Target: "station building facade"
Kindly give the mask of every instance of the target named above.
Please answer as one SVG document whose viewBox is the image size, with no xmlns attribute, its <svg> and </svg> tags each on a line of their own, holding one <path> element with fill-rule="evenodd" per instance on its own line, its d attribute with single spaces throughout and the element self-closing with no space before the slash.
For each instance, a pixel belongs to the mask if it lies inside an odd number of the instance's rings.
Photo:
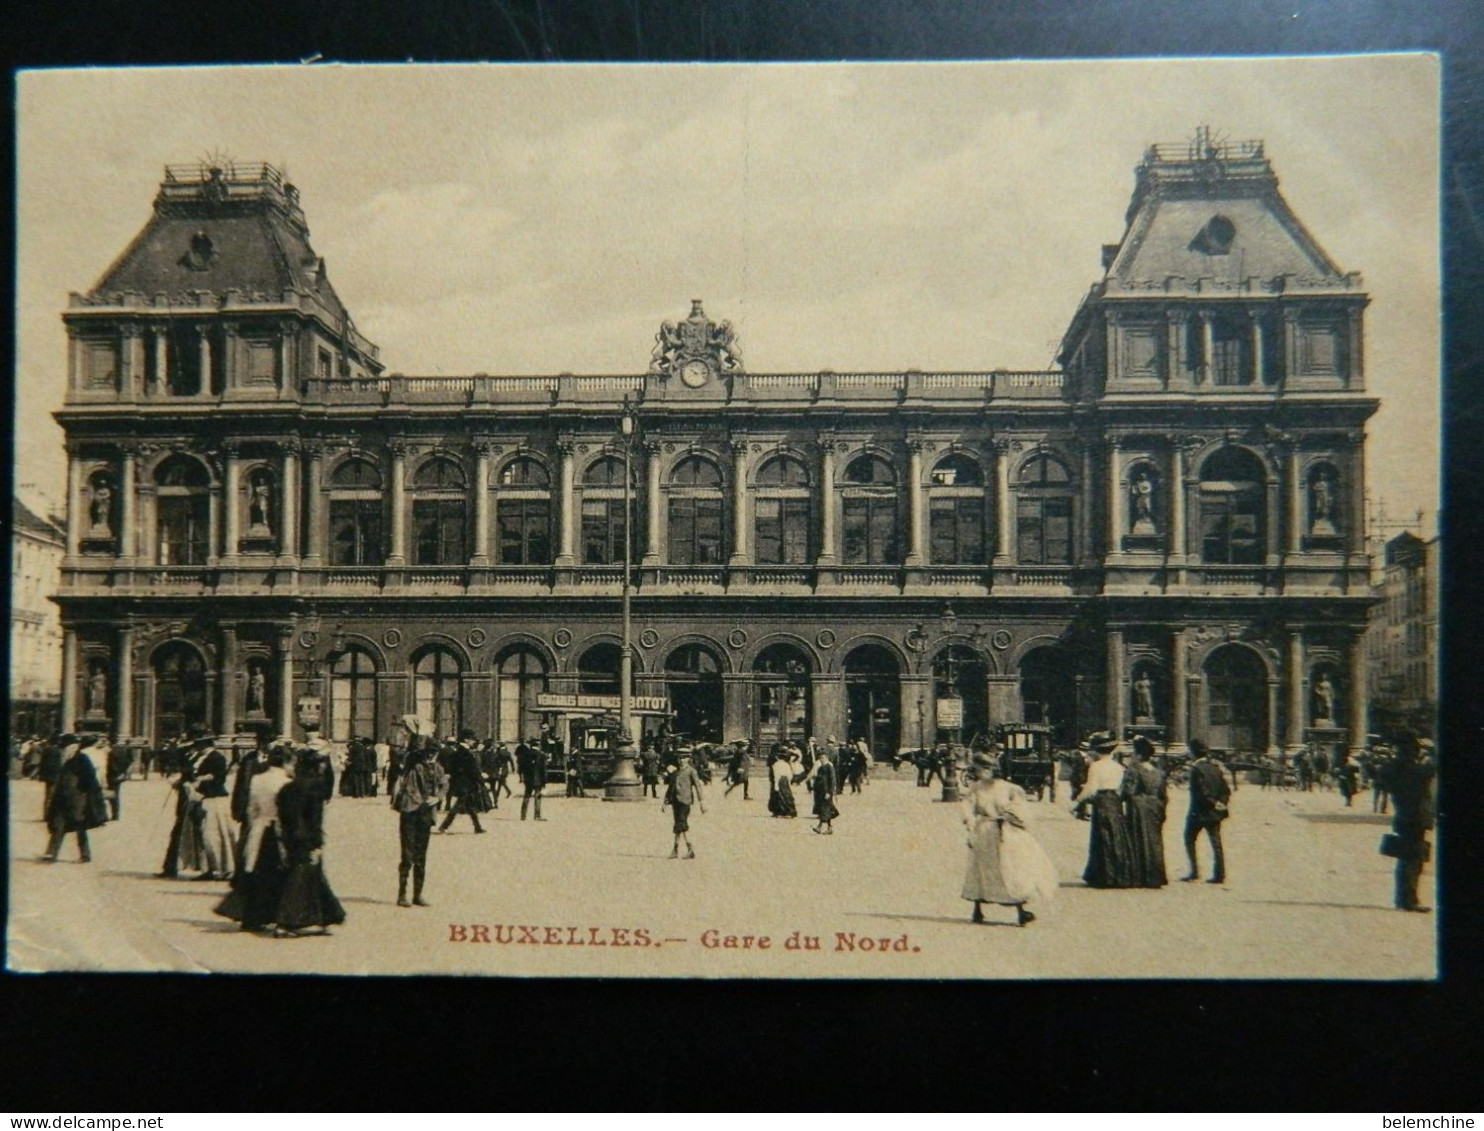
<svg viewBox="0 0 1484 1131">
<path fill-rule="evenodd" d="M 273 166 L 169 167 L 146 226 L 90 292 L 71 296 L 65 427 L 69 465 L 69 519 L 61 595 L 65 722 L 155 743 L 199 720 L 227 733 L 254 722 L 289 731 L 300 695 L 321 696 L 329 736 L 387 735 L 406 712 L 509 739 L 533 731 L 540 691 L 617 694 L 624 545 L 631 545 L 635 692 L 670 698 L 678 730 L 713 739 L 865 735 L 879 754 L 1018 720 L 1050 723 L 1064 742 L 1093 727 L 1143 731 L 1178 748 L 1197 735 L 1218 749 L 1263 752 L 1304 744 L 1312 727 L 1342 728 L 1357 746 L 1366 732 L 1365 628 L 1371 600 L 1362 526 L 1365 423 L 1378 406 L 1363 387 L 1363 284 L 1328 257 L 1286 205 L 1261 143 L 1215 144 L 1205 137 L 1144 153 L 1122 240 L 1103 248 L 1103 273 L 1076 308 L 1052 371 L 750 372 L 730 324 L 710 318 L 700 302 L 637 349 L 632 374 L 421 377 L 386 372 L 377 349 L 357 331 L 312 247 L 297 192 Z"/>
</svg>

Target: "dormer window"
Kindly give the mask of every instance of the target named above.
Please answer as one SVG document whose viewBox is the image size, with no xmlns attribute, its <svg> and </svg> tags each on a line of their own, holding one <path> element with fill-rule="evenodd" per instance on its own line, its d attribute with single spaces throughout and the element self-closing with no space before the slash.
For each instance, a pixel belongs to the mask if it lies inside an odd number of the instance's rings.
<svg viewBox="0 0 1484 1131">
<path fill-rule="evenodd" d="M 1219 214 L 1211 218 L 1190 243 L 1190 249 L 1211 256 L 1228 254 L 1236 233 L 1236 226 L 1229 218 Z"/>
<path fill-rule="evenodd" d="M 182 258 L 181 263 L 189 269 L 199 271 L 207 269 L 215 253 L 214 243 L 206 231 L 202 230 L 197 232 L 192 236 L 189 249 Z"/>
</svg>

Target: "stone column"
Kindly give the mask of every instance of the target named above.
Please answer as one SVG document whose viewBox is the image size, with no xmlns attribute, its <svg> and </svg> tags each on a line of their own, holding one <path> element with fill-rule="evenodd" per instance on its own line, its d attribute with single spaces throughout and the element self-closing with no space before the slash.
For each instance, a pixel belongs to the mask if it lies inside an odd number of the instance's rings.
<svg viewBox="0 0 1484 1131">
<path fill-rule="evenodd" d="M 1122 552 L 1124 528 L 1123 508 L 1124 504 L 1124 493 L 1121 481 L 1120 454 L 1120 437 L 1107 437 L 1108 461 L 1108 553 L 1112 555 Z"/>
<path fill-rule="evenodd" d="M 278 733 L 292 736 L 294 732 L 294 694 L 293 625 L 278 628 L 277 645 L 277 656 L 279 663 L 279 703 L 277 723 Z"/>
<path fill-rule="evenodd" d="M 1186 523 L 1187 489 L 1185 479 L 1185 467 L 1183 437 L 1174 437 L 1172 443 L 1169 499 L 1170 511 L 1170 534 L 1169 551 L 1173 557 L 1183 558 L 1187 554 L 1186 537 Z"/>
<path fill-rule="evenodd" d="M 1186 341 L 1186 328 L 1188 324 L 1188 312 L 1180 309 L 1171 309 L 1167 313 L 1166 370 L 1166 383 L 1167 387 L 1173 384 L 1177 374 L 1183 373 Z"/>
<path fill-rule="evenodd" d="M 1364 436 L 1363 432 L 1353 438 L 1353 457 L 1347 470 L 1349 490 L 1345 493 L 1348 499 L 1346 519 L 1345 542 L 1348 552 L 1352 554 L 1364 555 L 1366 551 L 1365 536 L 1365 459 Z"/>
<path fill-rule="evenodd" d="M 1189 690 L 1187 672 L 1187 646 L 1185 629 L 1181 628 L 1173 631 L 1171 649 L 1171 678 L 1170 683 L 1172 699 L 1170 727 L 1171 743 L 1179 748 L 1187 745 L 1189 737 Z"/>
<path fill-rule="evenodd" d="M 286 390 L 295 388 L 293 360 L 293 350 L 296 331 L 296 326 L 291 322 L 285 322 L 280 327 L 279 385 L 280 389 Z"/>
<path fill-rule="evenodd" d="M 311 443 L 304 446 L 307 505 L 305 519 L 306 526 L 306 553 L 302 564 L 308 566 L 323 566 L 323 546 L 325 519 L 323 512 L 323 495 L 321 488 L 324 448 L 319 443 Z"/>
<path fill-rule="evenodd" d="M 559 566 L 571 566 L 575 563 L 574 548 L 575 467 L 574 460 L 575 445 L 569 441 L 559 441 L 558 446 L 560 457 L 560 481 L 561 487 L 559 552 L 555 564 Z"/>
<path fill-rule="evenodd" d="M 489 551 L 490 537 L 490 508 L 489 485 L 492 449 L 490 443 L 481 441 L 475 443 L 474 448 L 477 457 L 474 489 L 475 519 L 474 547 L 470 560 L 471 566 L 487 566 L 490 561 Z"/>
<path fill-rule="evenodd" d="M 1291 554 L 1296 554 L 1302 551 L 1302 516 L 1304 504 L 1304 492 L 1301 477 L 1299 450 L 1296 442 L 1291 442 L 1288 446 L 1287 455 L 1288 503 L 1286 551 Z"/>
<path fill-rule="evenodd" d="M 1306 709 L 1304 670 L 1305 662 L 1305 648 L 1302 630 L 1294 628 L 1288 631 L 1287 664 L 1287 723 L 1285 745 L 1288 752 L 1292 753 L 1303 747 Z"/>
<path fill-rule="evenodd" d="M 834 565 L 838 558 L 835 529 L 835 500 L 833 439 L 822 437 L 818 441 L 820 456 L 820 488 L 821 542 L 817 565 Z"/>
<path fill-rule="evenodd" d="M 726 673 L 722 675 L 723 691 L 723 736 L 727 739 L 753 738 L 751 702 L 752 676 L 748 673 Z M 764 758 L 767 751 L 759 751 Z"/>
<path fill-rule="evenodd" d="M 200 383 L 198 394 L 203 397 L 211 395 L 212 373 L 212 353 L 208 327 L 197 327 L 199 354 Z"/>
<path fill-rule="evenodd" d="M 155 349 L 152 394 L 157 395 L 165 395 L 168 390 L 168 359 L 169 353 L 168 336 L 164 326 L 154 328 Z"/>
<path fill-rule="evenodd" d="M 646 547 L 640 564 L 644 566 L 654 566 L 659 564 L 661 557 L 661 536 L 662 520 L 661 511 L 662 495 L 660 482 L 661 460 L 661 445 L 653 440 L 644 443 L 646 475 Z"/>
<path fill-rule="evenodd" d="M 1264 348 L 1265 344 L 1265 334 L 1260 310 L 1253 310 L 1248 312 L 1251 319 L 1251 341 L 1253 385 L 1261 385 L 1266 382 Z"/>
<path fill-rule="evenodd" d="M 1266 750 L 1269 755 L 1277 755 L 1281 749 L 1279 742 L 1278 715 L 1280 696 L 1280 681 L 1276 679 L 1269 679 L 1267 686 L 1267 735 Z"/>
<path fill-rule="evenodd" d="M 118 556 L 124 562 L 132 562 L 137 554 L 136 509 L 137 480 L 136 467 L 137 457 L 134 448 L 126 446 L 120 451 L 121 477 L 119 518 Z"/>
<path fill-rule="evenodd" d="M 407 447 L 405 443 L 395 441 L 387 446 L 391 456 L 390 469 L 391 484 L 390 521 L 390 552 L 386 561 L 387 566 L 406 566 L 406 545 L 407 523 L 405 496 L 405 462 Z M 316 468 L 315 481 L 311 486 L 311 498 L 318 496 L 318 476 Z M 311 531 L 311 546 L 315 534 Z"/>
<path fill-rule="evenodd" d="M 222 520 L 222 484 L 218 483 L 210 487 L 208 493 L 208 530 L 207 565 L 215 565 L 219 563 L 223 541 Z"/>
<path fill-rule="evenodd" d="M 1348 671 L 1350 751 L 1352 757 L 1358 757 L 1365 750 L 1368 731 L 1368 713 L 1367 660 L 1365 644 L 1365 629 L 1357 630 L 1350 645 Z"/>
<path fill-rule="evenodd" d="M 239 495 L 240 465 L 240 450 L 234 442 L 223 446 L 225 461 L 223 492 L 225 511 L 225 557 L 230 560 L 238 557 L 240 546 L 240 522 L 241 512 Z"/>
<path fill-rule="evenodd" d="M 236 625 L 224 623 L 220 626 L 222 634 L 222 672 L 221 689 L 222 693 L 221 716 L 221 732 L 229 735 L 236 734 L 239 696 L 239 680 L 238 641 Z"/>
<path fill-rule="evenodd" d="M 1298 312 L 1291 308 L 1283 310 L 1282 319 L 1284 370 L 1283 377 L 1285 382 L 1291 381 L 1298 376 Z"/>
<path fill-rule="evenodd" d="M 1122 739 L 1126 716 L 1126 698 L 1123 675 L 1124 657 L 1124 635 L 1122 630 L 1109 628 L 1107 634 L 1106 708 L 1109 729 L 1117 738 Z"/>
<path fill-rule="evenodd" d="M 77 708 L 78 689 L 77 683 L 78 644 L 76 630 L 70 627 L 63 627 L 61 706 L 61 713 L 59 725 L 62 732 L 69 732 L 75 730 L 78 715 Z"/>
<path fill-rule="evenodd" d="M 281 478 L 282 488 L 280 548 L 280 556 L 287 558 L 296 558 L 300 550 L 298 514 L 300 497 L 298 448 L 295 442 L 289 441 L 284 443 L 281 449 Z"/>
<path fill-rule="evenodd" d="M 1076 541 L 1074 561 L 1085 567 L 1093 556 L 1092 516 L 1092 484 L 1094 480 L 1094 473 L 1092 443 L 1086 437 L 1079 439 L 1080 451 L 1080 470 L 1077 495 L 1074 505 L 1074 526 Z"/>
<path fill-rule="evenodd" d="M 749 541 L 749 515 L 747 481 L 747 444 L 745 440 L 735 438 L 732 442 L 733 461 L 732 465 L 733 487 L 733 542 L 729 562 L 733 566 L 744 566 L 750 564 Z"/>
<path fill-rule="evenodd" d="M 1214 357 L 1215 345 L 1213 312 L 1209 310 L 1198 311 L 1201 323 L 1202 337 L 1202 356 L 1198 370 L 1198 381 L 1209 384 L 1214 382 Z"/>
<path fill-rule="evenodd" d="M 1281 503 L 1281 485 L 1278 475 L 1269 471 L 1266 480 L 1265 501 L 1267 520 L 1265 525 L 1266 533 L 1266 559 L 1265 564 L 1271 567 L 1278 564 L 1282 541 L 1282 532 L 1280 528 Z"/>
<path fill-rule="evenodd" d="M 919 675 L 902 675 L 899 684 L 900 747 L 907 748 L 930 747 L 934 739 L 934 694 L 931 678 Z"/>
<path fill-rule="evenodd" d="M 997 530 L 997 539 L 994 558 L 997 564 L 1009 564 L 1011 558 L 1012 536 L 1012 500 L 1010 486 L 1010 445 L 1008 440 L 998 440 L 993 444 L 996 452 Z M 1084 484 L 1084 492 L 1088 489 Z"/>
<path fill-rule="evenodd" d="M 811 689 L 810 733 L 818 736 L 822 741 L 831 734 L 841 739 L 845 738 L 846 711 L 843 676 L 836 674 L 813 673 L 810 677 Z"/>
<path fill-rule="evenodd" d="M 1347 345 L 1348 371 L 1346 375 L 1346 388 L 1359 391 L 1363 386 L 1364 368 L 1364 340 L 1362 332 L 1362 307 L 1352 305 L 1347 312 Z"/>
<path fill-rule="evenodd" d="M 68 338 L 68 384 L 70 388 L 77 389 L 83 388 L 87 380 L 81 334 L 76 326 L 67 326 L 66 331 Z"/>
<path fill-rule="evenodd" d="M 134 701 L 133 654 L 134 628 L 128 624 L 117 629 L 116 644 L 116 682 L 115 741 L 124 741 L 134 735 Z"/>
<path fill-rule="evenodd" d="M 82 499 L 82 470 L 78 454 L 74 446 L 67 445 L 68 467 L 66 545 L 66 553 L 69 558 L 79 555 L 82 529 L 86 517 L 86 508 Z"/>
<path fill-rule="evenodd" d="M 924 553 L 924 538 L 922 468 L 923 441 L 919 439 L 908 439 L 907 446 L 909 455 L 907 484 L 909 529 L 908 534 L 908 550 L 903 563 L 908 566 L 916 566 L 924 564 L 926 557 Z"/>
<path fill-rule="evenodd" d="M 224 347 L 219 362 L 222 378 L 223 392 L 233 388 L 237 379 L 237 355 L 239 343 L 236 324 L 223 325 L 223 335 Z"/>
<path fill-rule="evenodd" d="M 139 325 L 132 323 L 125 323 L 120 326 L 121 341 L 119 375 L 119 388 L 122 396 L 131 400 L 137 397 L 142 374 L 140 355 L 142 344 Z"/>
</svg>

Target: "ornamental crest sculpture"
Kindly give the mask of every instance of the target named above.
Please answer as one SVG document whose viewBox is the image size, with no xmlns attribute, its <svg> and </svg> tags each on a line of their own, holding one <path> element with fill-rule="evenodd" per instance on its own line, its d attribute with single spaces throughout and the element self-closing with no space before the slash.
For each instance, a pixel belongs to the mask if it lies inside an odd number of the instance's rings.
<svg viewBox="0 0 1484 1131">
<path fill-rule="evenodd" d="M 689 363 L 701 361 L 714 373 L 740 372 L 742 368 L 740 351 L 735 342 L 735 333 L 729 321 L 714 322 L 706 316 L 700 299 L 693 299 L 690 315 L 679 324 L 669 321 L 663 322 L 657 334 L 649 368 L 650 373 L 669 375 L 681 373 Z"/>
</svg>

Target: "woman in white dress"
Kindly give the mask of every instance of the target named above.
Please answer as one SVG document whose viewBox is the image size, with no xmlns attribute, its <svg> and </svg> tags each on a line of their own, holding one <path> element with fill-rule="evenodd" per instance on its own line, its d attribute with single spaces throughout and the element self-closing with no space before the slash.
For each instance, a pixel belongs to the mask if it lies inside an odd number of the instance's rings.
<svg viewBox="0 0 1484 1131">
<path fill-rule="evenodd" d="M 1024 790 L 1001 777 L 999 763 L 991 754 L 981 751 L 971 756 L 972 781 L 964 807 L 964 822 L 968 835 L 968 862 L 961 895 L 975 904 L 971 918 L 976 924 L 985 922 L 982 906 L 985 902 L 1016 907 L 1018 925 L 1024 927 L 1036 918 L 1024 907 L 1027 902 L 1045 903 L 1054 898 L 1059 884 L 1054 864 L 1028 830 L 1025 814 L 1027 799 Z"/>
</svg>

